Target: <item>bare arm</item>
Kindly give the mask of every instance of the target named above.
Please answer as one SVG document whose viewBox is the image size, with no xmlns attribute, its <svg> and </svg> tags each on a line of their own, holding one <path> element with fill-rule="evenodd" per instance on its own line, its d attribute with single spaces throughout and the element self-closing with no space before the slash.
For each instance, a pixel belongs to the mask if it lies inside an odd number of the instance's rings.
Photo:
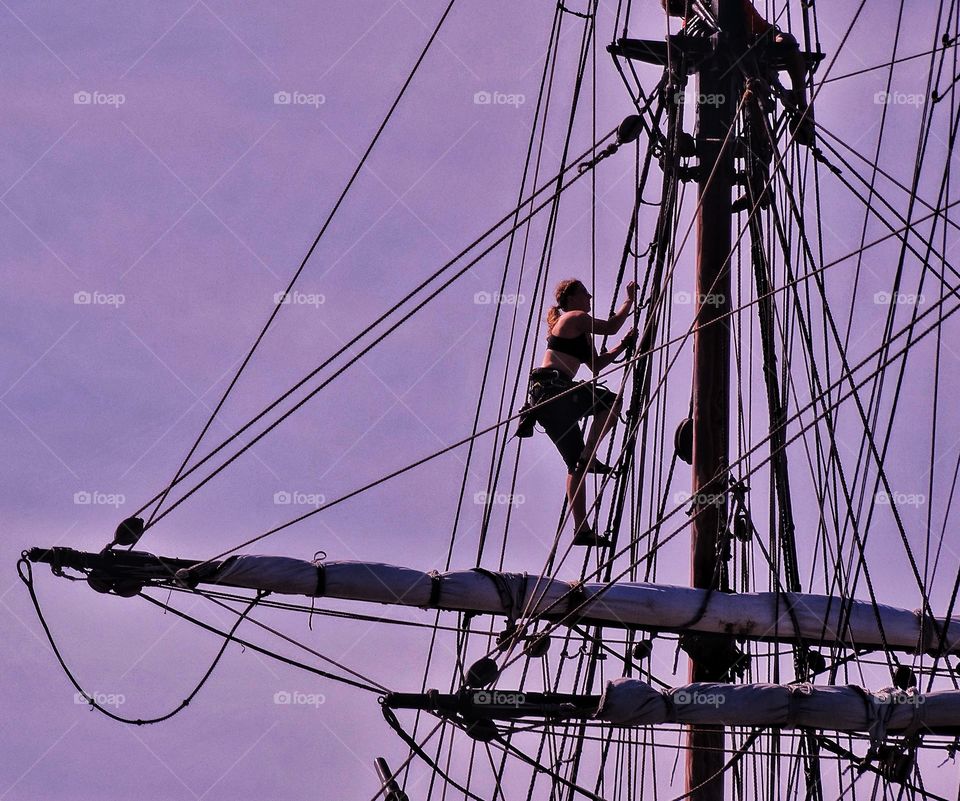
<svg viewBox="0 0 960 801">
<path fill-rule="evenodd" d="M 631 329 L 617 345 L 609 351 L 598 354 L 594 347 L 591 369 L 595 376 L 612 363 L 622 354 L 635 342 L 637 334 L 636 329 Z"/>
<path fill-rule="evenodd" d="M 582 333 L 605 336 L 613 335 L 619 332 L 633 307 L 636 290 L 636 282 L 630 282 L 626 288 L 627 297 L 618 309 L 610 318 L 605 320 L 594 317 L 585 312 L 569 312 L 564 316 L 569 323 L 561 323 L 558 332 L 561 336 L 574 336 Z"/>
<path fill-rule="evenodd" d="M 618 333 L 626 320 L 634 304 L 637 286 L 636 283 L 631 281 L 626 288 L 626 293 L 627 297 L 614 314 L 606 321 L 595 321 L 595 326 L 593 332 L 603 335 L 612 335 Z"/>
</svg>

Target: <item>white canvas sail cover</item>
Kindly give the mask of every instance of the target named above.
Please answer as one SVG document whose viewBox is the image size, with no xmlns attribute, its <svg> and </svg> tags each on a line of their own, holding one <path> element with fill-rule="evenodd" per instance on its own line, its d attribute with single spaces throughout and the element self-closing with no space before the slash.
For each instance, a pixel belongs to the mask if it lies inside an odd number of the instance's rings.
<svg viewBox="0 0 960 801">
<path fill-rule="evenodd" d="M 888 732 L 910 733 L 924 727 L 939 729 L 960 727 L 960 691 L 948 690 L 921 694 L 912 689 L 906 692 L 892 687 L 873 692 L 854 686 L 694 683 L 661 691 L 637 679 L 621 678 L 607 682 L 595 719 L 622 726 L 647 725 L 669 723 L 818 729 L 865 732 L 880 740 Z"/>
<path fill-rule="evenodd" d="M 787 640 L 796 638 L 825 644 L 842 643 L 854 647 L 888 647 L 919 651 L 936 649 L 945 630 L 945 652 L 960 650 L 960 619 L 954 617 L 948 627 L 912 610 L 823 595 L 795 593 L 747 593 L 729 594 L 676 586 L 621 582 L 610 586 L 600 583 L 575 584 L 516 573 L 498 573 L 482 570 L 460 570 L 439 574 L 374 562 L 312 562 L 285 557 L 243 555 L 230 558 L 199 576 L 200 581 L 286 593 L 447 610 L 497 614 L 513 618 L 546 614 L 560 617 L 570 613 L 593 620 L 639 628 L 723 633 L 738 637 Z M 189 582 L 189 571 L 181 571 L 180 577 Z"/>
</svg>

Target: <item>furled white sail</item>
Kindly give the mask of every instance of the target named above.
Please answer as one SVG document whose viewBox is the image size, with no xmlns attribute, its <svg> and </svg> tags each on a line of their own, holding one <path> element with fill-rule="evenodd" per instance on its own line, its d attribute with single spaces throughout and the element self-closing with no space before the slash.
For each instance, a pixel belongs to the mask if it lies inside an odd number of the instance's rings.
<svg viewBox="0 0 960 801">
<path fill-rule="evenodd" d="M 625 726 L 669 723 L 818 729 L 865 732 L 880 740 L 888 732 L 910 733 L 922 729 L 942 730 L 960 727 L 960 691 L 948 690 L 921 694 L 912 689 L 905 691 L 890 687 L 873 692 L 854 686 L 694 683 L 661 691 L 637 679 L 621 678 L 607 682 L 595 719 Z"/>
<path fill-rule="evenodd" d="M 949 653 L 960 650 L 960 618 L 952 618 L 948 625 L 916 611 L 823 595 L 796 593 L 749 593 L 729 594 L 676 586 L 619 582 L 611 586 L 601 583 L 575 584 L 521 574 L 474 570 L 452 571 L 440 574 L 372 562 L 312 562 L 284 557 L 241 555 L 200 569 L 180 571 L 177 577 L 188 583 L 199 581 L 287 593 L 389 604 L 503 615 L 513 618 L 544 615 L 655 630 L 680 630 L 719 633 L 754 639 L 803 640 L 809 642 L 863 648 L 885 647 L 914 651 L 942 650 Z"/>
</svg>

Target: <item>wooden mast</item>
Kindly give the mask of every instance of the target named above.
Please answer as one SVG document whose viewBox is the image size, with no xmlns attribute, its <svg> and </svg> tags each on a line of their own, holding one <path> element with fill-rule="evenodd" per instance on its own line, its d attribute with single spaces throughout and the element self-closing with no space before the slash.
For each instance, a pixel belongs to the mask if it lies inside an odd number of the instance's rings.
<svg viewBox="0 0 960 801">
<path fill-rule="evenodd" d="M 693 415 L 692 488 L 695 515 L 691 529 L 691 582 L 695 588 L 719 589 L 722 565 L 719 557 L 726 540 L 730 398 L 730 320 L 722 319 L 730 310 L 731 190 L 733 178 L 733 136 L 728 136 L 736 111 L 737 70 L 729 55 L 731 44 L 745 42 L 742 0 L 711 0 L 720 27 L 714 52 L 702 63 L 698 73 L 696 145 L 699 158 L 695 301 L 694 356 L 692 402 Z M 722 801 L 724 794 L 725 734 L 722 726 L 691 726 L 688 736 L 686 782 L 691 801 Z M 691 655 L 690 680 L 694 682 L 725 680 L 731 665 L 722 656 L 731 652 L 727 646 L 715 649 L 699 649 Z M 707 654 L 711 650 L 718 655 L 712 659 Z"/>
</svg>

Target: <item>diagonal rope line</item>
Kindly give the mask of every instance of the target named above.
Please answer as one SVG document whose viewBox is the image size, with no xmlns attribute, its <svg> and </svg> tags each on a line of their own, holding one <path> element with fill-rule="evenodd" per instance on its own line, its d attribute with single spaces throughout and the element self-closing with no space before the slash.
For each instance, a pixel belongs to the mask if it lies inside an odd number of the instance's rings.
<svg viewBox="0 0 960 801">
<path fill-rule="evenodd" d="M 369 144 L 359 160 L 346 184 L 284 291 L 284 296 L 288 295 L 299 278 L 362 170 L 368 158 L 384 131 L 441 29 L 456 0 L 450 0 L 435 28 Z M 284 304 L 277 303 L 244 359 L 170 482 L 157 501 L 147 520 L 146 527 L 150 526 L 170 492 L 178 481 L 187 465 L 252 358 Z"/>
</svg>

